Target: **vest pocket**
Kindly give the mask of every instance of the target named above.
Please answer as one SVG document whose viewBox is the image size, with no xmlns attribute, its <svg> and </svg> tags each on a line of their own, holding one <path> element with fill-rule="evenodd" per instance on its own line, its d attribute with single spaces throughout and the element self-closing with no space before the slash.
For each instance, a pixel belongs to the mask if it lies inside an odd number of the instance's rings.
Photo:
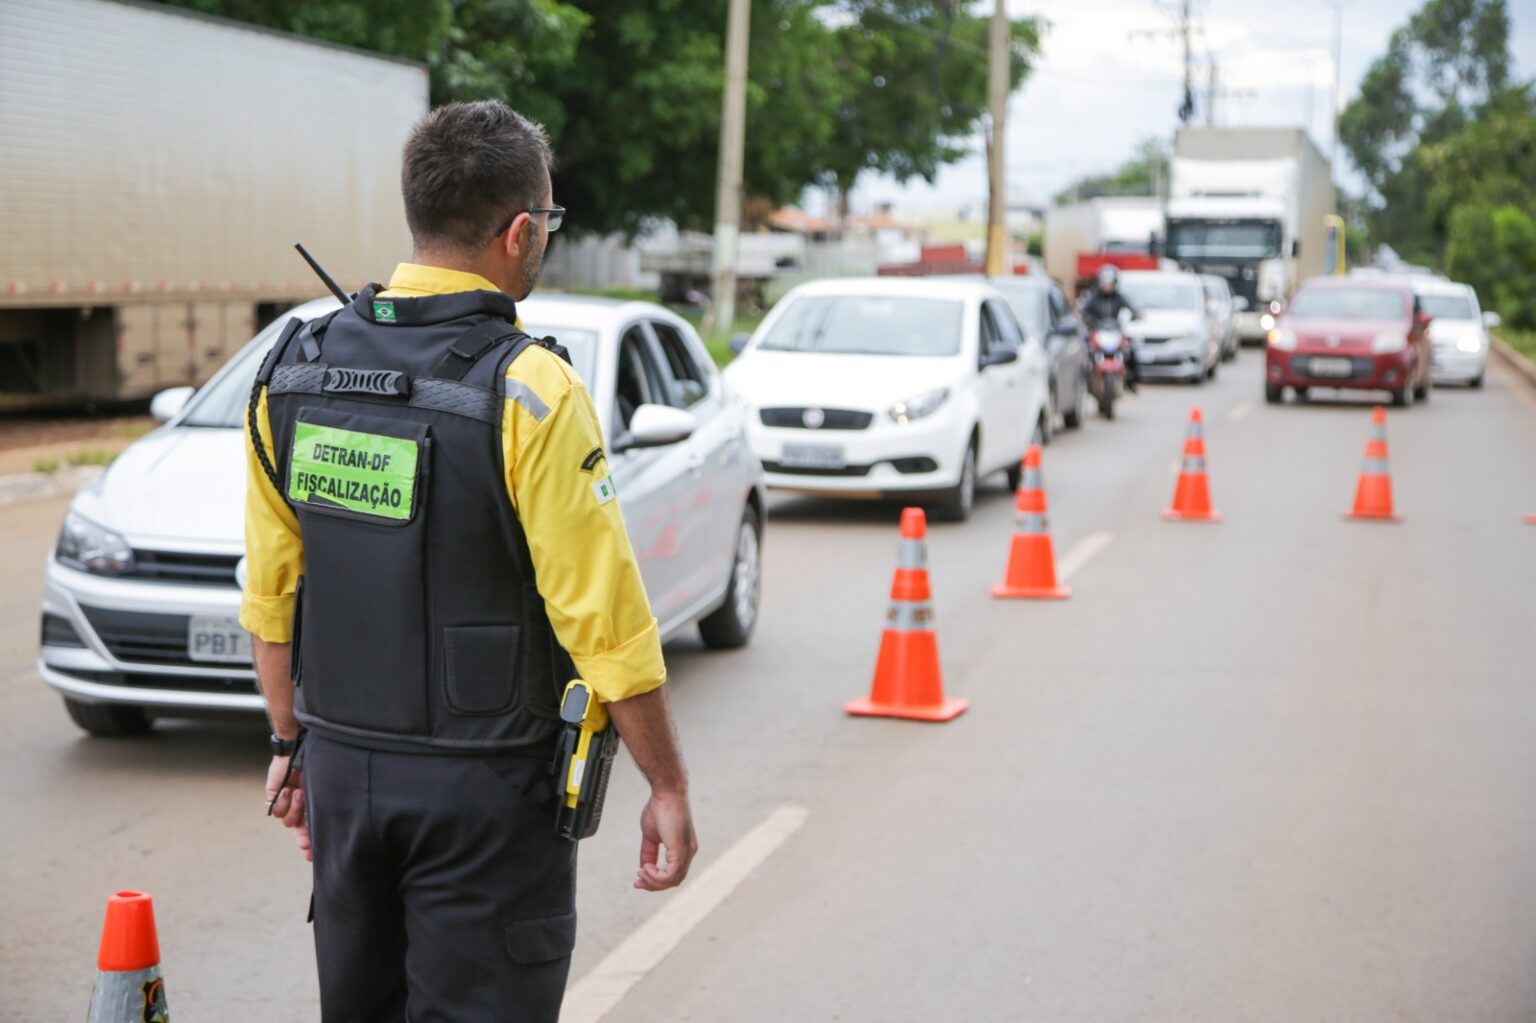
<svg viewBox="0 0 1536 1023">
<path fill-rule="evenodd" d="M 446 699 L 450 709 L 459 714 L 478 715 L 500 714 L 510 709 L 516 697 L 520 630 L 517 625 L 448 627 L 443 629 L 444 669 Z"/>
</svg>

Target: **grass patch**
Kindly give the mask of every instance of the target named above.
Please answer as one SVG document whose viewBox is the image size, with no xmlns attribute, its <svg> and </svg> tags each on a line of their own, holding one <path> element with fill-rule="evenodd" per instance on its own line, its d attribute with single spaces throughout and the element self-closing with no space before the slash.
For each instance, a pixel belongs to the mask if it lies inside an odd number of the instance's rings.
<svg viewBox="0 0 1536 1023">
<path fill-rule="evenodd" d="M 1501 328 L 1495 335 L 1500 339 L 1530 360 L 1536 363 L 1536 330 L 1518 330 L 1507 328 Z"/>
<path fill-rule="evenodd" d="M 590 289 L 578 288 L 570 290 L 569 294 L 592 296 L 625 301 L 633 301 L 656 302 L 656 293 L 652 290 L 623 287 L 615 287 L 604 289 Z"/>
<path fill-rule="evenodd" d="M 108 466 L 116 457 L 118 453 L 99 449 L 83 449 L 69 453 L 64 457 L 67 464 L 74 467 L 87 466 Z"/>
<path fill-rule="evenodd" d="M 132 440 L 146 435 L 158 425 L 155 421 L 147 419 L 140 421 L 125 422 L 118 425 L 115 431 L 117 436 Z"/>
<path fill-rule="evenodd" d="M 59 460 L 55 458 L 41 458 L 34 461 L 33 466 L 33 471 L 37 473 L 48 474 L 50 475 L 57 472 L 61 468 L 61 464 Z"/>
</svg>

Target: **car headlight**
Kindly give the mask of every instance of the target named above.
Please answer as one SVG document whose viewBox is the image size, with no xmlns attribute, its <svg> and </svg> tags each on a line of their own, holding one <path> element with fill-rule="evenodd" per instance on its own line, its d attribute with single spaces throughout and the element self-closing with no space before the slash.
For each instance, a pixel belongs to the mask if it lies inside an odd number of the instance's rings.
<svg viewBox="0 0 1536 1023">
<path fill-rule="evenodd" d="M 1407 348 L 1408 342 L 1406 335 L 1399 331 L 1387 331 L 1377 334 L 1372 341 L 1372 352 L 1380 354 L 1387 354 L 1401 352 Z"/>
<path fill-rule="evenodd" d="M 1464 353 L 1475 354 L 1481 351 L 1483 346 L 1482 338 L 1475 334 L 1468 334 L 1459 338 L 1456 346 L 1458 350 Z"/>
<path fill-rule="evenodd" d="M 940 408 L 949 395 L 948 387 L 931 390 L 897 403 L 887 411 L 893 421 L 900 425 L 929 416 Z"/>
<path fill-rule="evenodd" d="M 1284 351 L 1294 351 L 1297 346 L 1297 337 L 1294 331 L 1288 328 L 1278 328 L 1270 331 L 1268 337 L 1268 343 L 1271 348 Z"/>
<path fill-rule="evenodd" d="M 1269 313 L 1265 313 L 1259 318 L 1259 323 L 1262 330 L 1267 331 L 1272 330 L 1275 325 L 1275 321 L 1274 316 Z"/>
<path fill-rule="evenodd" d="M 60 563 L 95 574 L 120 575 L 132 570 L 134 561 L 132 549 L 123 537 L 92 522 L 73 512 L 67 512 L 56 546 L 55 554 Z"/>
</svg>

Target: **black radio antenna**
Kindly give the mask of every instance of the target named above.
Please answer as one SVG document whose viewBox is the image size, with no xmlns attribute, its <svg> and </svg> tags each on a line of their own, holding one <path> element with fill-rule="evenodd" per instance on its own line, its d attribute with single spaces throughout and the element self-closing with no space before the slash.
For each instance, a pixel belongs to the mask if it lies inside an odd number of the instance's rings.
<svg viewBox="0 0 1536 1023">
<path fill-rule="evenodd" d="M 301 243 L 295 243 L 295 248 L 326 287 L 344 306 L 351 303 L 352 297 L 345 292 L 328 274 L 308 252 Z"/>
</svg>

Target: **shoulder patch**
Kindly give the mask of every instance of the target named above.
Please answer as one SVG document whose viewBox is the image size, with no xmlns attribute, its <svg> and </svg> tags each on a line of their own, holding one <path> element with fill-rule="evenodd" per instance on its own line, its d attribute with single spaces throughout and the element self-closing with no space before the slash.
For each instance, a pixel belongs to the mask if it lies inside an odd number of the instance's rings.
<svg viewBox="0 0 1536 1023">
<path fill-rule="evenodd" d="M 602 446 L 597 446 L 585 456 L 581 464 L 581 470 L 585 472 L 593 472 L 597 465 L 605 459 L 605 454 Z"/>
</svg>

